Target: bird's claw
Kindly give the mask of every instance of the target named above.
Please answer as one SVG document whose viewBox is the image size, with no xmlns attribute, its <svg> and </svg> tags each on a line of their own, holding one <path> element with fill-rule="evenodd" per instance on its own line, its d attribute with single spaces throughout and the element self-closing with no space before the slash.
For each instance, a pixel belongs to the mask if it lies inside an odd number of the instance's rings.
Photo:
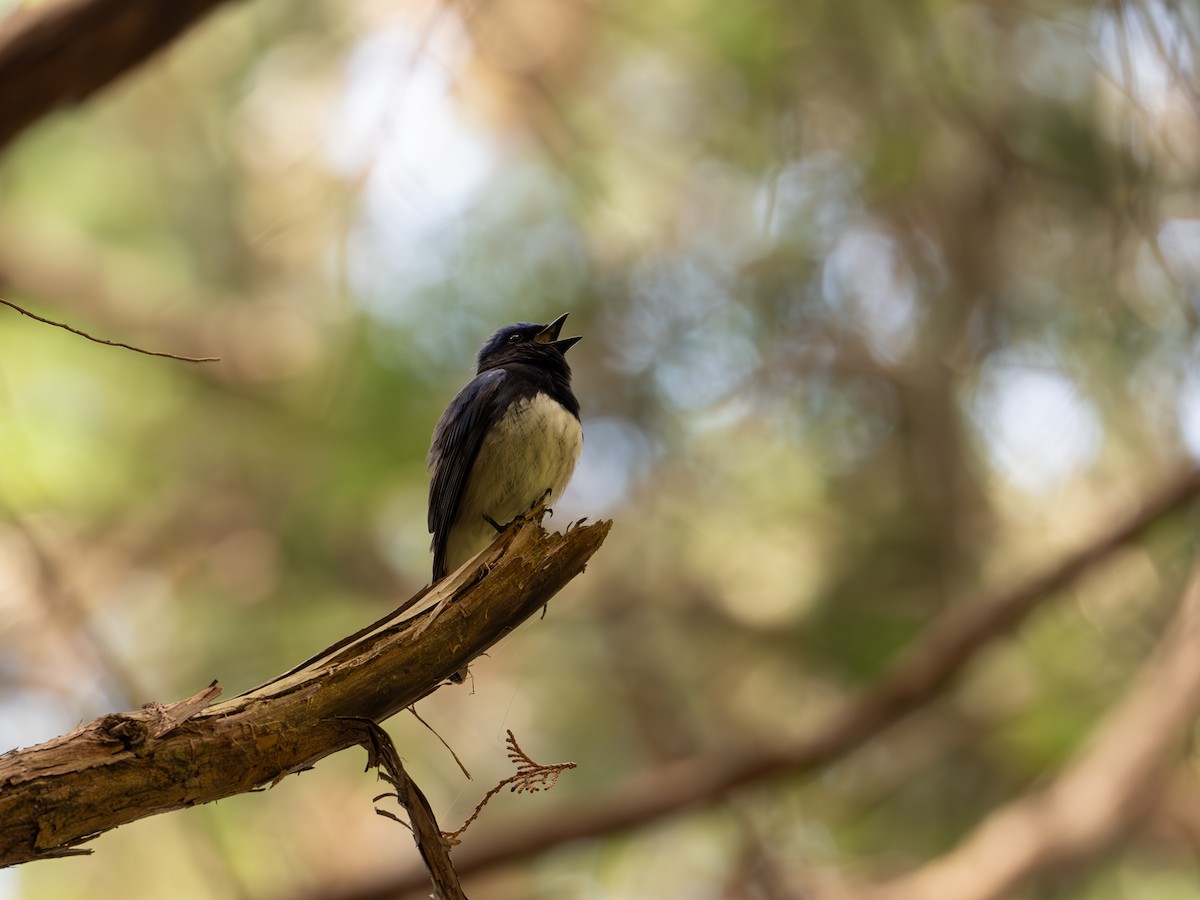
<svg viewBox="0 0 1200 900">
<path fill-rule="evenodd" d="M 531 514 L 538 510 L 541 506 L 546 513 L 553 516 L 553 509 L 549 507 L 542 507 L 549 499 L 552 494 L 552 488 L 547 488 L 530 506 L 529 511 Z"/>
</svg>

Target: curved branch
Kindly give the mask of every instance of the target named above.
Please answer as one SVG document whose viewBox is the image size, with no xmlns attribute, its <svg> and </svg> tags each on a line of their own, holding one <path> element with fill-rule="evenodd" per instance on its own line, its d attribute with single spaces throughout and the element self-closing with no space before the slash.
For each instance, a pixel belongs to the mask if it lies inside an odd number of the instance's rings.
<svg viewBox="0 0 1200 900">
<path fill-rule="evenodd" d="M 468 565 L 416 598 L 429 604 L 421 613 L 402 618 L 410 603 L 281 677 L 229 700 L 205 707 L 215 687 L 189 701 L 102 717 L 60 738 L 0 756 L 0 866 L 61 855 L 101 832 L 153 814 L 204 803 L 252 790 L 307 768 L 328 755 L 362 742 L 362 729 L 351 720 L 364 718 L 379 722 L 421 699 L 541 608 L 582 569 L 606 537 L 612 522 L 569 528 L 566 534 L 548 534 L 533 517 L 511 524 L 494 544 Z"/>
<path fill-rule="evenodd" d="M 952 605 L 907 647 L 878 682 L 835 712 L 808 737 L 788 746 L 745 753 L 727 758 L 692 758 L 641 774 L 580 808 L 568 809 L 510 829 L 488 842 L 466 843 L 455 856 L 456 869 L 462 877 L 541 854 L 569 842 L 642 827 L 667 817 L 722 801 L 731 792 L 771 778 L 810 774 L 849 754 L 908 715 L 934 701 L 984 648 L 1014 630 L 1039 606 L 1169 516 L 1190 506 L 1200 495 L 1200 468 L 1180 472 L 1102 535 L 1027 580 L 989 598 L 966 598 Z M 305 896 L 336 897 L 340 900 L 385 900 L 419 889 L 426 879 L 423 870 L 407 869 L 373 885 L 321 890 Z"/>
<path fill-rule="evenodd" d="M 24 129 L 60 106 L 80 102 L 160 50 L 226 0 L 62 0 L 19 9 L 0 22 L 0 148 L 6 145 Z"/>
<path fill-rule="evenodd" d="M 191 357 L 163 351 L 155 351 L 116 341 L 98 338 L 70 325 L 42 317 L 9 300 L 0 297 L 0 304 L 10 308 L 21 314 L 41 323 L 63 329 L 95 343 L 129 350 L 140 354 L 158 357 L 174 359 L 180 361 L 195 363 L 217 362 L 221 359 L 217 357 Z"/>
<path fill-rule="evenodd" d="M 1092 732 L 1087 746 L 1052 784 L 1005 805 L 991 815 L 954 850 L 891 882 L 870 890 L 856 890 L 853 896 L 875 900 L 918 900 L 948 896 L 961 900 L 1000 900 L 1035 875 L 1073 867 L 1100 855 L 1136 827 L 1158 799 L 1189 727 L 1200 712 L 1200 565 L 1196 565 L 1172 626 L 1129 690 Z"/>
</svg>

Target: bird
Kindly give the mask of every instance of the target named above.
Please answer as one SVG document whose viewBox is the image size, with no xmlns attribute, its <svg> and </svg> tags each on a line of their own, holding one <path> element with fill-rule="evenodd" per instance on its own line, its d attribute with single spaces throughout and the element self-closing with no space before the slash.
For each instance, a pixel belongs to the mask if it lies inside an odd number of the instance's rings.
<svg viewBox="0 0 1200 900">
<path fill-rule="evenodd" d="M 520 322 L 500 328 L 484 344 L 477 355 L 477 375 L 453 398 L 435 427 L 427 460 L 430 473 L 428 520 L 433 556 L 432 578 L 434 584 L 489 545 L 498 531 L 543 499 L 550 505 L 563 493 L 572 475 L 584 444 L 579 403 L 571 387 L 571 371 L 564 354 L 582 337 L 558 338 L 568 313 L 547 324 Z"/>
</svg>

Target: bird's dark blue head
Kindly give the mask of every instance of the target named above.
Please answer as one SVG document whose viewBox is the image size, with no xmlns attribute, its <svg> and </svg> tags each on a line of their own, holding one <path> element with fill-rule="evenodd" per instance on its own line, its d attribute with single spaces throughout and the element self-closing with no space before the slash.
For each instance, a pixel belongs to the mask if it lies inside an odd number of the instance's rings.
<svg viewBox="0 0 1200 900">
<path fill-rule="evenodd" d="M 548 324 L 516 323 L 497 330 L 481 349 L 478 356 L 478 373 L 514 364 L 525 364 L 569 375 L 569 368 L 565 359 L 565 352 L 582 338 L 578 337 L 559 339 L 559 334 L 568 314 L 564 314 Z"/>
</svg>

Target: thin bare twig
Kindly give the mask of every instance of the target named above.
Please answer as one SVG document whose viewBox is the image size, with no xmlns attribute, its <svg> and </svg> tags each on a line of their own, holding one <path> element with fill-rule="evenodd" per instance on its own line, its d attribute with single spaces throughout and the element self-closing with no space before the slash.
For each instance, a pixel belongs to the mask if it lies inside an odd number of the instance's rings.
<svg viewBox="0 0 1200 900">
<path fill-rule="evenodd" d="M 433 734 L 444 747 L 450 752 L 452 757 L 465 777 L 469 780 L 474 780 L 472 776 L 454 750 L 450 745 L 416 710 L 415 705 L 408 707 L 408 711 L 429 731 Z"/>
<path fill-rule="evenodd" d="M 433 883 L 438 900 L 466 900 L 449 854 L 451 843 L 441 831 L 427 799 L 405 770 L 390 735 L 372 719 L 360 717 L 346 717 L 345 721 L 356 731 L 361 731 L 360 742 L 368 752 L 367 768 L 378 768 L 381 777 L 395 789 L 395 793 L 386 795 L 395 797 L 409 816 L 409 822 L 405 823 L 389 811 L 376 809 L 377 813 L 406 825 L 412 833 L 418 850 Z"/>
<path fill-rule="evenodd" d="M 219 357 L 190 357 L 162 351 L 153 351 L 125 343 L 98 338 L 69 325 L 42 317 L 4 298 L 0 298 L 0 304 L 7 306 L 24 315 L 42 323 L 63 329 L 96 343 L 104 345 L 118 347 L 149 356 L 168 358 L 191 363 L 200 363 L 221 361 Z"/>
</svg>

